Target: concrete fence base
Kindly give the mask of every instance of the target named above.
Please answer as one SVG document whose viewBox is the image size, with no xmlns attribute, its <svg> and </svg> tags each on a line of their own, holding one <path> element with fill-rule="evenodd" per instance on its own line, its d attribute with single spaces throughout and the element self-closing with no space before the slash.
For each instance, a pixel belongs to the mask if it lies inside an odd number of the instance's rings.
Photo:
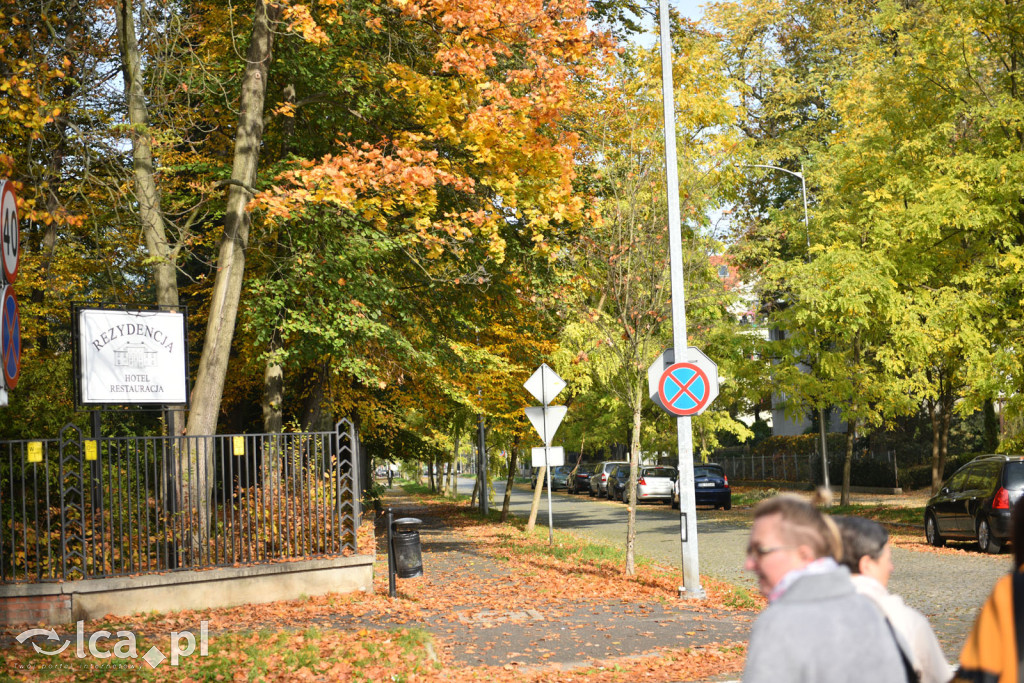
<svg viewBox="0 0 1024 683">
<path fill-rule="evenodd" d="M 110 615 L 125 616 L 140 612 L 214 608 L 288 600 L 334 592 L 343 593 L 359 591 L 373 593 L 373 556 L 368 555 L 353 556 L 226 568 L 54 583 L 14 584 L 0 585 L 0 627 L 27 624 L 61 625 Z"/>
</svg>

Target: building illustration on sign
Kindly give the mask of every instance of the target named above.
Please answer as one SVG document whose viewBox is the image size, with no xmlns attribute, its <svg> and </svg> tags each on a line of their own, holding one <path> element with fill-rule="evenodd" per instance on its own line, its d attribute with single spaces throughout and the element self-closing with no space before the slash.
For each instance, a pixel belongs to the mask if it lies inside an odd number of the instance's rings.
<svg viewBox="0 0 1024 683">
<path fill-rule="evenodd" d="M 126 367 L 140 369 L 157 366 L 157 351 L 152 350 L 146 344 L 139 342 L 135 343 L 129 343 L 114 351 L 115 361 L 115 365 L 119 367 Z"/>
</svg>

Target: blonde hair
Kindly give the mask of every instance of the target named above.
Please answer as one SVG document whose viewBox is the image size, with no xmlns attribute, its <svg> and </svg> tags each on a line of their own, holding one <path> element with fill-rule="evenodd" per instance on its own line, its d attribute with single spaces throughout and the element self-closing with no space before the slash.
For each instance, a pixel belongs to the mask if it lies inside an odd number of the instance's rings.
<svg viewBox="0 0 1024 683">
<path fill-rule="evenodd" d="M 840 562 L 842 558 L 842 542 L 839 530 L 834 521 L 811 504 L 797 496 L 784 494 L 767 499 L 758 504 L 754 510 L 754 519 L 778 514 L 781 522 L 779 532 L 785 542 L 793 545 L 810 547 L 816 558 L 831 556 Z"/>
</svg>

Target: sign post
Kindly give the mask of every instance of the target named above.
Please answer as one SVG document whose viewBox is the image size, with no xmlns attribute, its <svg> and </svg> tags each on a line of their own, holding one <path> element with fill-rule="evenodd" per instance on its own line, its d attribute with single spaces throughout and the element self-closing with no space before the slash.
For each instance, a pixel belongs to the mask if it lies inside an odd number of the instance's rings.
<svg viewBox="0 0 1024 683">
<path fill-rule="evenodd" d="M 564 451 L 561 447 L 552 449 L 551 440 L 567 412 L 567 406 L 550 406 L 550 402 L 563 390 L 567 383 L 552 369 L 544 362 L 523 385 L 543 405 L 539 407 L 528 407 L 523 410 L 543 440 L 544 447 L 532 449 L 532 467 L 544 466 L 547 480 L 549 529 L 549 545 L 553 545 L 553 522 L 551 488 L 551 466 L 564 465 Z"/>
<path fill-rule="evenodd" d="M 20 376 L 20 357 L 21 349 L 19 308 L 13 287 L 18 273 L 20 250 L 20 228 L 17 207 L 17 201 L 13 184 L 8 181 L 0 181 L 0 268 L 3 276 L 0 280 L 0 407 L 8 405 L 8 391 L 16 387 Z"/>
<path fill-rule="evenodd" d="M 687 347 L 687 338 L 682 259 L 682 245 L 679 196 L 678 165 L 676 155 L 674 96 L 672 73 L 672 45 L 670 36 L 668 0 L 659 0 L 659 15 L 667 194 L 668 204 L 673 343 L 676 358 L 684 358 Z M 705 594 L 700 584 L 693 475 L 693 458 L 691 418 L 688 414 L 676 417 L 679 466 L 681 545 L 684 586 L 680 587 L 680 597 L 702 599 Z"/>
</svg>

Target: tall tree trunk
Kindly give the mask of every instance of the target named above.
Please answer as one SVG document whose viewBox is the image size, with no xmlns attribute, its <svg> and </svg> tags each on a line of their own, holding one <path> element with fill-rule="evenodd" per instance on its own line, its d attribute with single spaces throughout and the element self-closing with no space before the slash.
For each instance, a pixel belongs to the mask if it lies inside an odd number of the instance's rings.
<svg viewBox="0 0 1024 683">
<path fill-rule="evenodd" d="M 506 485 L 500 517 L 502 523 L 506 522 L 509 514 L 511 494 L 513 487 L 517 464 L 517 458 L 520 446 L 521 436 L 517 433 L 514 437 L 509 456 L 508 473 Z"/>
<path fill-rule="evenodd" d="M 634 397 L 634 402 L 632 414 L 632 426 L 630 438 L 630 453 L 629 458 L 630 468 L 626 494 L 628 498 L 628 516 L 626 546 L 626 556 L 625 575 L 630 576 L 635 575 L 635 557 L 634 550 L 636 530 L 636 490 L 639 463 L 642 399 L 641 394 Z"/>
<path fill-rule="evenodd" d="M 929 400 L 927 404 L 932 430 L 931 489 L 931 494 L 934 495 L 938 492 L 942 482 L 944 467 L 944 462 L 941 458 L 941 421 L 939 411 L 939 402 L 935 401 Z"/>
<path fill-rule="evenodd" d="M 134 21 L 132 0 L 115 0 L 118 41 L 121 57 L 132 147 L 135 193 L 145 244 L 153 265 L 157 303 L 176 308 L 179 303 L 175 259 L 179 248 L 169 243 L 156 182 L 152 146 L 152 139 L 148 121 L 148 110 L 143 87 L 144 83 Z"/>
<path fill-rule="evenodd" d="M 846 440 L 846 449 L 843 466 L 843 475 L 840 504 L 845 506 L 850 504 L 850 483 L 854 445 L 857 423 L 856 419 L 848 420 Z"/>
<path fill-rule="evenodd" d="M 268 434 L 276 434 L 281 432 L 283 427 L 283 395 L 284 387 L 283 368 L 277 360 L 276 352 L 280 349 L 281 343 L 280 328 L 275 327 L 271 334 L 270 349 L 264 370 L 264 387 L 262 408 L 263 422 L 263 431 Z"/>
<path fill-rule="evenodd" d="M 145 245 L 152 264 L 156 303 L 168 310 L 177 311 L 180 302 L 178 289 L 176 259 L 181 245 L 171 243 L 168 236 L 155 175 L 155 169 L 141 61 L 134 20 L 132 0 L 115 0 L 115 17 L 119 50 L 121 59 L 128 118 L 130 124 L 129 133 L 132 145 L 133 178 L 136 202 Z M 167 435 L 177 436 L 183 432 L 184 416 L 182 411 L 167 411 Z"/>
<path fill-rule="evenodd" d="M 239 118 L 235 138 L 233 165 L 208 322 L 195 383 L 186 432 L 195 437 L 187 448 L 179 452 L 179 472 L 183 473 L 188 507 L 196 511 L 195 520 L 200 536 L 191 543 L 193 550 L 209 536 L 212 503 L 214 460 L 213 436 L 216 431 L 243 280 L 250 219 L 246 206 L 253 194 L 263 130 L 263 119 L 267 74 L 272 57 L 273 33 L 272 26 L 280 16 L 281 7 L 257 0 L 242 83 Z"/>
<path fill-rule="evenodd" d="M 246 205 L 253 196 L 263 132 L 263 120 L 267 73 L 272 59 L 273 33 L 272 27 L 280 17 L 281 6 L 257 1 L 242 84 L 239 119 L 236 132 L 232 173 L 212 295 L 208 323 L 193 392 L 187 430 L 190 435 L 215 435 L 243 282 L 246 251 L 249 239 L 250 218 Z"/>
</svg>

